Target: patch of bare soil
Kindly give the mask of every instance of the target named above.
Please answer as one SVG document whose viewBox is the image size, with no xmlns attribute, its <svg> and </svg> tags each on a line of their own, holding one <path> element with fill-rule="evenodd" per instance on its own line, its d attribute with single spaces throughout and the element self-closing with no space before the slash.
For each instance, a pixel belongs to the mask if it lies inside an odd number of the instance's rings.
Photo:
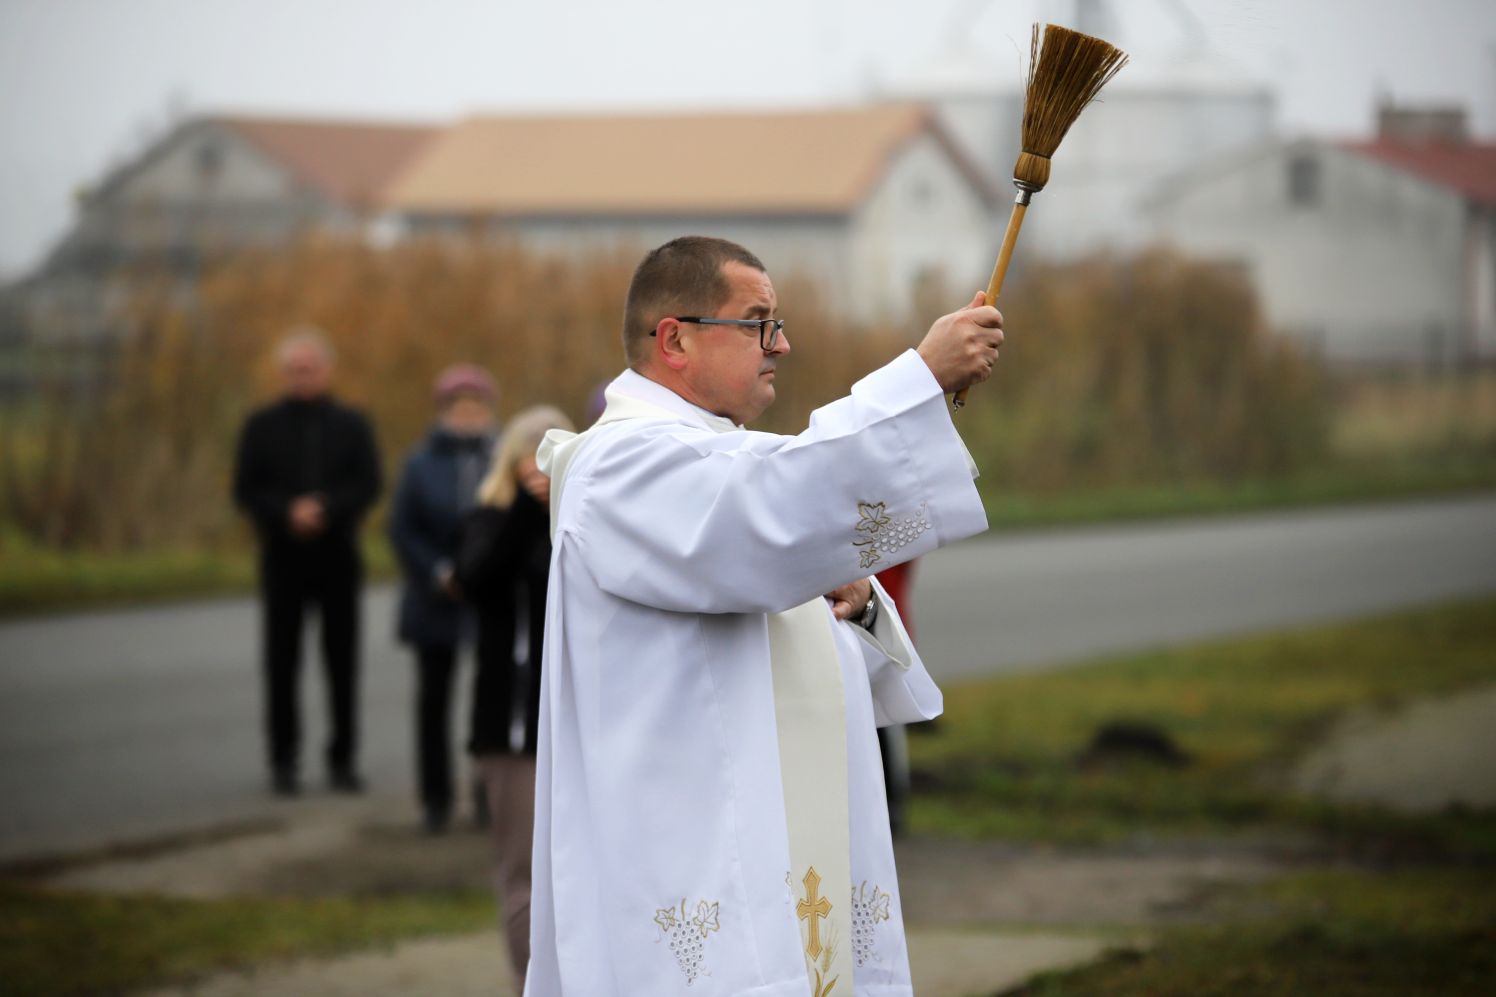
<svg viewBox="0 0 1496 997">
<path fill-rule="evenodd" d="M 904 916 L 911 922 L 948 926 L 1005 924 L 1084 927 L 1105 926 L 1140 927 L 1204 917 L 1208 897 L 1223 886 L 1261 881 L 1285 869 L 1285 862 L 1264 850 L 1210 842 L 1144 849 L 1074 851 L 937 839 L 910 839 L 896 847 Z"/>
<path fill-rule="evenodd" d="M 1302 792 L 1337 800 L 1376 803 L 1407 812 L 1433 812 L 1453 806 L 1496 807 L 1496 687 L 1488 687 L 1416 703 L 1390 714 L 1367 711 L 1348 718 L 1303 759 L 1293 775 L 1293 785 Z"/>
</svg>

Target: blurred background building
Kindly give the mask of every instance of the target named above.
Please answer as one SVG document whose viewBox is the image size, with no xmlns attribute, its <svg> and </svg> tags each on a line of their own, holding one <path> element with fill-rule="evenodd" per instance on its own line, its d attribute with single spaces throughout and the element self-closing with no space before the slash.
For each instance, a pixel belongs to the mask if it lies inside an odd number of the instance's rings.
<svg viewBox="0 0 1496 997">
<path fill-rule="evenodd" d="M 1380 110 L 1378 133 L 1374 139 L 1345 141 L 1319 137 L 1271 138 L 1226 152 L 1159 184 L 1148 205 L 1155 232 L 1192 254 L 1231 262 L 1247 268 L 1272 322 L 1333 363 L 1423 365 L 1439 369 L 1496 357 L 1496 144 L 1475 142 L 1468 136 L 1464 111 L 1458 108 L 1409 109 L 1386 105 Z"/>
</svg>

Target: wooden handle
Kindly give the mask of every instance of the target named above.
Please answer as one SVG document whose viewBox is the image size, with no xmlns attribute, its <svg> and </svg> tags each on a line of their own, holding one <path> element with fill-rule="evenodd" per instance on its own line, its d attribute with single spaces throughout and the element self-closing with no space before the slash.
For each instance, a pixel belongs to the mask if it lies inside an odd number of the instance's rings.
<svg viewBox="0 0 1496 997">
<path fill-rule="evenodd" d="M 1027 201 L 1021 196 L 1014 204 L 1002 245 L 985 294 L 985 304 L 994 305 L 998 299 L 1013 251 L 1027 208 Z M 964 388 L 954 396 L 953 407 L 958 410 L 964 407 L 969 388 Z"/>
</svg>

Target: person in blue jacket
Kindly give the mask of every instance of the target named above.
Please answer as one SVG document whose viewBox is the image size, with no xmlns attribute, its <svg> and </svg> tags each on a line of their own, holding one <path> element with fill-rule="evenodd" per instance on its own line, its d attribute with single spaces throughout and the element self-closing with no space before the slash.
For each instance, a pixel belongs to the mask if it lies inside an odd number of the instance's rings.
<svg viewBox="0 0 1496 997">
<path fill-rule="evenodd" d="M 492 376 L 479 367 L 461 363 L 441 371 L 434 384 L 437 424 L 407 457 L 393 501 L 389 524 L 391 539 L 404 575 L 398 622 L 398 638 L 414 650 L 417 668 L 416 739 L 419 794 L 427 831 L 440 834 L 450 823 L 454 804 L 453 775 L 452 697 L 459 650 L 471 644 L 474 630 L 470 610 L 464 606 L 454 570 L 461 519 L 476 501 L 477 488 L 486 473 L 496 432 L 495 407 L 497 392 Z"/>
</svg>

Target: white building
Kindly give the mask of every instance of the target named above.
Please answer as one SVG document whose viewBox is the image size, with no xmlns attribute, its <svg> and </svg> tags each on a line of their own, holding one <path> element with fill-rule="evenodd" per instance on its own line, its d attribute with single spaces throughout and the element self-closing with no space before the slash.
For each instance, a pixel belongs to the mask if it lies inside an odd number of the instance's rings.
<svg viewBox="0 0 1496 997">
<path fill-rule="evenodd" d="M 1460 117 L 1438 116 L 1431 134 L 1428 119 L 1386 109 L 1379 138 L 1368 142 L 1336 142 L 1317 139 L 1270 141 L 1215 159 L 1162 185 L 1149 204 L 1157 235 L 1188 252 L 1245 266 L 1252 276 L 1271 321 L 1336 363 L 1425 363 L 1433 366 L 1496 356 L 1496 144 L 1467 141 Z"/>
<path fill-rule="evenodd" d="M 566 256 L 646 249 L 681 234 L 713 234 L 740 242 L 760 256 L 774 275 L 799 274 L 816 280 L 855 317 L 903 320 L 921 291 L 938 281 L 962 290 L 985 285 L 998 240 L 990 225 L 993 194 L 979 172 L 928 109 L 908 104 L 859 108 L 752 113 L 477 117 L 453 126 L 422 151 L 388 189 L 384 202 L 408 233 L 480 231 L 517 240 L 529 249 Z"/>
</svg>

